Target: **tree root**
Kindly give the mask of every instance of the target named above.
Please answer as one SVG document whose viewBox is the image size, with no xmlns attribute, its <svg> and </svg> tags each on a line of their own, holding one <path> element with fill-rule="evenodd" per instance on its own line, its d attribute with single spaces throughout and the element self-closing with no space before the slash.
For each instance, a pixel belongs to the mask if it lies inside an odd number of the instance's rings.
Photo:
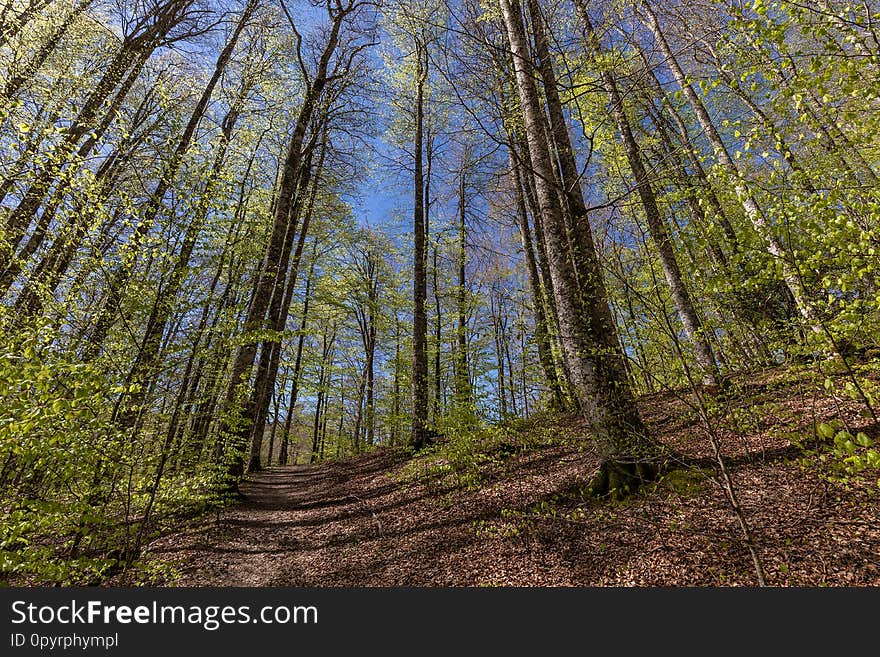
<svg viewBox="0 0 880 657">
<path fill-rule="evenodd" d="M 626 461 L 606 460 L 601 465 L 588 486 L 588 490 L 592 496 L 600 498 L 609 498 L 615 500 L 622 500 L 636 493 L 646 484 L 657 481 L 665 468 L 662 461 Z"/>
</svg>

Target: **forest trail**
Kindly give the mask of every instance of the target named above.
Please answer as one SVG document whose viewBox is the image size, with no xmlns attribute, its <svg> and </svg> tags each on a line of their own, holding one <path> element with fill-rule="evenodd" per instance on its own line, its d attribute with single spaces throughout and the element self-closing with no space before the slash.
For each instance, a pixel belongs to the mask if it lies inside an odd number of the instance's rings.
<svg viewBox="0 0 880 657">
<path fill-rule="evenodd" d="M 194 586 L 303 586 L 314 582 L 316 567 L 323 571 L 322 564 L 334 565 L 337 569 L 344 564 L 338 557 L 363 541 L 382 537 L 381 524 L 375 510 L 388 515 L 390 507 L 381 504 L 383 495 L 391 486 L 376 483 L 393 459 L 391 452 L 380 452 L 354 462 L 332 462 L 316 465 L 274 466 L 251 476 L 241 488 L 244 501 L 222 512 L 215 525 L 195 533 L 170 536 L 159 542 L 155 550 L 183 567 L 180 584 Z"/>
<path fill-rule="evenodd" d="M 668 392 L 642 398 L 639 405 L 654 435 L 691 459 L 691 470 L 677 470 L 624 503 L 589 499 L 583 487 L 599 463 L 588 444 L 571 438 L 584 430 L 572 417 L 547 418 L 513 427 L 497 441 L 474 452 L 476 467 L 456 475 L 432 476 L 438 456 L 409 460 L 389 449 L 315 465 L 275 466 L 251 476 L 241 489 L 246 499 L 188 529 L 158 538 L 149 548 L 149 556 L 171 564 L 178 574 L 169 584 L 188 586 L 454 586 L 751 585 L 755 584 L 750 558 L 709 456 L 711 451 L 684 399 Z M 860 422 L 855 405 L 841 406 L 830 398 L 803 395 L 810 389 L 776 376 L 751 378 L 742 388 L 742 398 L 729 400 L 746 411 L 736 434 L 719 425 L 727 464 L 756 538 L 770 585 L 880 585 L 880 512 L 874 483 L 830 484 L 816 468 L 803 468 L 785 434 L 842 411 L 854 425 Z"/>
<path fill-rule="evenodd" d="M 437 496 L 423 485 L 402 485 L 392 477 L 399 459 L 392 451 L 379 451 L 356 458 L 316 465 L 275 466 L 252 476 L 241 488 L 246 500 L 224 511 L 210 527 L 164 537 L 152 546 L 153 555 L 173 562 L 181 575 L 176 584 L 187 586 L 337 586 L 458 585 L 517 582 L 527 585 L 574 584 L 560 559 L 545 560 L 525 546 L 513 544 L 487 551 L 475 527 L 498 517 L 504 504 L 516 496 L 501 496 L 499 491 L 473 495 L 468 504 Z M 532 495 L 526 494 L 522 501 L 539 499 L 544 491 L 535 483 L 542 475 L 534 472 L 523 478 L 531 481 Z M 534 460 L 548 464 L 550 453 Z M 520 488 L 521 496 L 529 486 L 525 480 Z"/>
</svg>

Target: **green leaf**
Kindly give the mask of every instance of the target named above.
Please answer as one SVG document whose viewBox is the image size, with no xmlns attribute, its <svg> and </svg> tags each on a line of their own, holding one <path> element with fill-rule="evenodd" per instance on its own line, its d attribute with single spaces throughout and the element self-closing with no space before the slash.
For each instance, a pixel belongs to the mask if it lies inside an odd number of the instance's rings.
<svg viewBox="0 0 880 657">
<path fill-rule="evenodd" d="M 855 439 L 856 443 L 857 443 L 863 447 L 869 447 L 873 446 L 874 442 L 869 436 L 862 432 L 857 432 Z"/>
<path fill-rule="evenodd" d="M 832 426 L 824 422 L 817 425 L 816 430 L 819 436 L 825 439 L 829 439 L 833 438 L 835 434 L 835 430 Z"/>
</svg>

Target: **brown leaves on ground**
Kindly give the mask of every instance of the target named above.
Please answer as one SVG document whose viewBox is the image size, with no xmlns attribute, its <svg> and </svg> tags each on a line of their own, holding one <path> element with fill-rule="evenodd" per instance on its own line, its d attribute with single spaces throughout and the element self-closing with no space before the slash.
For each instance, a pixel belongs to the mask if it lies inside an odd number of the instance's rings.
<svg viewBox="0 0 880 657">
<path fill-rule="evenodd" d="M 585 439 L 505 452 L 487 468 L 477 487 L 457 488 L 442 480 L 402 478 L 406 462 L 392 450 L 380 450 L 351 459 L 312 466 L 273 467 L 252 477 L 242 488 L 247 501 L 226 510 L 210 526 L 162 537 L 151 546 L 151 557 L 172 562 L 180 575 L 175 584 L 193 586 L 603 586 L 607 585 L 672 586 L 755 585 L 754 569 L 737 521 L 718 482 L 708 439 L 688 396 L 662 392 L 643 399 L 639 405 L 655 436 L 689 458 L 689 468 L 670 472 L 663 480 L 621 503 L 588 498 L 584 488 L 599 463 Z M 838 418 L 877 439 L 877 427 L 869 427 L 852 400 L 817 394 L 816 382 L 776 372 L 744 382 L 719 407 L 713 422 L 771 585 L 880 585 L 880 517 L 876 476 L 831 483 L 818 466 L 804 466 L 789 436 L 810 436 L 815 422 Z M 573 418 L 552 418 L 554 434 L 583 435 L 583 427 Z M 528 426 L 510 440 L 528 444 Z"/>
</svg>

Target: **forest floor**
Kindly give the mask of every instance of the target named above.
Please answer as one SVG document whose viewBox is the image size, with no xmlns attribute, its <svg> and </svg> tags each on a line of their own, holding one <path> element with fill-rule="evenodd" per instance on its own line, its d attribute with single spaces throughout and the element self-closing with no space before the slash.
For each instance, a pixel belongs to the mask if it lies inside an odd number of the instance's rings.
<svg viewBox="0 0 880 657">
<path fill-rule="evenodd" d="M 592 499 L 584 490 L 599 461 L 576 418 L 545 415 L 518 422 L 453 449 L 439 445 L 433 453 L 410 460 L 390 448 L 311 466 L 272 467 L 250 477 L 241 489 L 246 499 L 214 516 L 196 519 L 186 528 L 159 538 L 149 546 L 148 557 L 169 564 L 175 575 L 166 583 L 187 586 L 711 586 L 756 585 L 755 571 L 737 519 L 721 486 L 708 437 L 687 393 L 664 392 L 644 397 L 638 404 L 654 436 L 689 458 L 690 468 L 675 471 L 623 502 Z M 776 370 L 737 379 L 733 392 L 716 408 L 714 425 L 770 585 L 880 586 L 880 492 L 875 469 L 840 482 L 834 479 L 827 463 L 791 444 L 815 435 L 814 424 L 835 419 L 878 440 L 880 432 L 848 396 L 825 393 L 811 373 Z M 837 389 L 843 389 L 845 378 L 831 377 Z"/>
</svg>

